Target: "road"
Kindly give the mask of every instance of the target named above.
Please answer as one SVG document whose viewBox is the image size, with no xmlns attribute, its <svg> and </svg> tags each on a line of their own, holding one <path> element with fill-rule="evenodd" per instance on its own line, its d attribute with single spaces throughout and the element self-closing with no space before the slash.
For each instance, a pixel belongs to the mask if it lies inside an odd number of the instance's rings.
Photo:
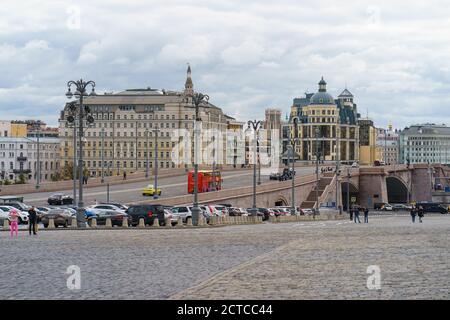
<svg viewBox="0 0 450 320">
<path fill-rule="evenodd" d="M 149 183 L 154 183 L 152 176 L 149 182 L 136 182 L 110 186 L 110 201 L 113 202 L 127 203 L 135 201 L 141 201 L 150 198 L 142 196 L 141 190 Z M 162 191 L 161 201 L 163 202 L 164 198 L 183 195 L 187 194 L 187 175 L 182 176 L 158 178 L 158 186 Z M 249 186 L 253 185 L 253 170 L 247 170 L 245 171 L 227 171 L 222 173 L 223 185 L 223 189 Z M 101 187 L 87 188 L 83 189 L 83 196 L 85 205 L 90 205 L 94 204 L 96 199 L 99 203 L 107 200 L 106 185 Z M 43 206 L 47 205 L 47 201 L 48 197 L 57 192 L 37 192 L 18 196 L 24 196 L 24 202 L 30 205 Z M 315 169 L 312 166 L 295 169 L 299 175 L 303 175 L 313 173 Z M 261 174 L 261 182 L 266 183 L 270 181 L 268 175 Z M 71 195 L 73 194 L 73 190 L 61 190 L 61 192 Z"/>
<path fill-rule="evenodd" d="M 346 220 L 252 225 L 244 225 L 199 229 L 159 229 L 73 230 L 42 231 L 34 238 L 22 231 L 17 239 L 10 239 L 8 232 L 0 232 L 0 247 L 5 258 L 0 260 L 0 269 L 5 275 L 0 284 L 0 296 L 7 299 L 232 299 L 450 299 L 450 251 L 448 247 L 448 235 L 450 231 L 450 215 L 427 215 L 423 223 L 412 224 L 408 215 L 370 217 L 369 224 L 356 224 Z M 81 288 L 73 291 L 67 287 L 67 269 L 70 265 L 80 267 Z M 380 289 L 367 287 L 367 279 L 373 274 L 367 272 L 370 266 L 379 268 Z"/>
</svg>

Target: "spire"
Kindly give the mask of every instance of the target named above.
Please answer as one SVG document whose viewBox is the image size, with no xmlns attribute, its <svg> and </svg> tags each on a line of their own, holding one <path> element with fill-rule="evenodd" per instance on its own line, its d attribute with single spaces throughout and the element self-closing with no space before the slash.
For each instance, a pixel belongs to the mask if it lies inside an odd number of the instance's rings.
<svg viewBox="0 0 450 320">
<path fill-rule="evenodd" d="M 192 96 L 193 94 L 193 82 L 191 76 L 191 68 L 189 63 L 188 62 L 187 76 L 185 84 L 185 94 L 188 96 Z"/>
</svg>

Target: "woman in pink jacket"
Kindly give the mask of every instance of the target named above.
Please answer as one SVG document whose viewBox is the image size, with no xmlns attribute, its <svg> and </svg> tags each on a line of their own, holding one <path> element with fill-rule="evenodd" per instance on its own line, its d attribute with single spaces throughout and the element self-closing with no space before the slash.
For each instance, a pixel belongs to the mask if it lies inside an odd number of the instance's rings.
<svg viewBox="0 0 450 320">
<path fill-rule="evenodd" d="M 12 238 L 15 231 L 16 234 L 16 238 L 18 235 L 18 213 L 16 209 L 12 209 L 9 213 L 10 221 L 10 234 Z"/>
</svg>

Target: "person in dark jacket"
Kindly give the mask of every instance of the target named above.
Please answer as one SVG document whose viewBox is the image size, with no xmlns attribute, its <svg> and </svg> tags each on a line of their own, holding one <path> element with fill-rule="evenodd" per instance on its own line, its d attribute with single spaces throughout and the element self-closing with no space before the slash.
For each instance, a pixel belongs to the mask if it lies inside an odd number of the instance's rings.
<svg viewBox="0 0 450 320">
<path fill-rule="evenodd" d="M 422 219 L 424 216 L 424 210 L 422 206 L 419 206 L 418 212 L 419 222 L 422 223 Z"/>
<path fill-rule="evenodd" d="M 356 224 L 358 220 L 358 223 L 361 223 L 359 215 L 359 210 L 360 210 L 359 208 L 355 206 L 354 209 L 354 221 Z"/>
<path fill-rule="evenodd" d="M 28 210 L 29 220 L 29 234 L 31 235 L 32 229 L 34 235 L 38 234 L 36 232 L 37 214 L 36 210 L 34 206 L 33 206 Z"/>
<path fill-rule="evenodd" d="M 415 223 L 415 219 L 417 214 L 417 208 L 414 206 L 413 206 L 410 212 L 411 218 L 412 218 L 412 222 Z"/>
<path fill-rule="evenodd" d="M 366 206 L 364 209 L 364 223 L 368 223 L 368 220 L 369 210 Z"/>
<path fill-rule="evenodd" d="M 350 215 L 350 221 L 353 221 L 353 208 L 351 207 L 347 209 Z"/>
</svg>

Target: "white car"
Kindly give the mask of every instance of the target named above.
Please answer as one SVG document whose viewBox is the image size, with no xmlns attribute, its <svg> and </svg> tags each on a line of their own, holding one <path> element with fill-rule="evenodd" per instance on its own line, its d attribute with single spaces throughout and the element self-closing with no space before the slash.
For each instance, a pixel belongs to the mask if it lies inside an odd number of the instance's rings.
<svg viewBox="0 0 450 320">
<path fill-rule="evenodd" d="M 88 209 L 94 213 L 104 212 L 111 211 L 115 211 L 123 213 L 125 213 L 125 210 L 122 209 L 115 205 L 109 204 L 96 204 L 98 205 L 93 205 L 88 207 Z"/>
<path fill-rule="evenodd" d="M 214 215 L 217 216 L 224 216 L 228 215 L 228 211 L 227 207 L 219 205 L 208 205 L 204 206 L 207 207 L 209 212 Z"/>
<path fill-rule="evenodd" d="M 8 221 L 9 219 L 9 214 L 12 209 L 14 209 L 17 211 L 19 220 L 19 224 L 29 223 L 28 222 L 28 212 L 22 211 L 10 206 L 2 205 L 4 206 L 0 206 L 0 210 L 8 216 Z"/>
</svg>

